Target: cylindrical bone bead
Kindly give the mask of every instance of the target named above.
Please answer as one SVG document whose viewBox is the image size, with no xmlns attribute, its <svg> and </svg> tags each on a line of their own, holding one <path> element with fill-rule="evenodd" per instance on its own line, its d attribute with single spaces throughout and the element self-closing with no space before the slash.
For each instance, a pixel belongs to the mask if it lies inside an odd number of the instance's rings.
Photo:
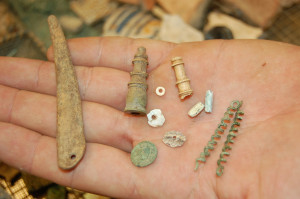
<svg viewBox="0 0 300 199">
<path fill-rule="evenodd" d="M 193 91 L 190 86 L 190 79 L 188 79 L 185 73 L 184 66 L 184 64 L 181 57 L 175 57 L 171 59 L 172 63 L 172 67 L 174 68 L 176 77 L 176 84 L 178 88 L 179 96 L 182 100 L 183 99 L 187 96 L 191 95 L 193 92 Z"/>
<path fill-rule="evenodd" d="M 135 115 L 145 115 L 146 113 L 147 95 L 147 83 L 146 85 L 147 71 L 146 73 L 148 63 L 147 59 L 148 57 L 146 54 L 146 49 L 143 47 L 139 47 L 136 53 L 132 62 L 133 64 L 133 70 L 130 74 L 131 78 L 130 82 L 128 84 L 128 91 L 126 101 L 126 106 L 124 110 L 127 114 L 128 113 Z"/>
</svg>

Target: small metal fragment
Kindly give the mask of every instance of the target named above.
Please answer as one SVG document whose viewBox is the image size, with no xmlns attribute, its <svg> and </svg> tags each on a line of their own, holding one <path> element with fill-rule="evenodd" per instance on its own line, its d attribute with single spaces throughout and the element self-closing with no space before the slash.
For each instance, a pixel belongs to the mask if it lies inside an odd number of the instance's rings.
<svg viewBox="0 0 300 199">
<path fill-rule="evenodd" d="M 175 131 L 170 131 L 166 133 L 165 134 L 163 138 L 163 142 L 167 145 L 171 147 L 179 147 L 183 145 L 186 140 L 185 134 L 184 136 L 181 132 Z"/>
<path fill-rule="evenodd" d="M 203 104 L 200 102 L 199 102 L 196 104 L 189 110 L 188 115 L 191 117 L 196 117 L 199 113 L 200 115 L 200 113 L 204 108 L 204 104 Z"/>
<path fill-rule="evenodd" d="M 134 165 L 138 167 L 144 167 L 149 165 L 152 163 L 153 163 L 157 156 L 157 149 L 156 147 L 152 142 L 148 141 L 142 141 L 135 146 L 131 152 L 131 160 Z"/>
<path fill-rule="evenodd" d="M 160 86 L 156 88 L 156 94 L 159 96 L 163 96 L 165 93 L 165 88 Z"/>
<path fill-rule="evenodd" d="M 210 113 L 212 112 L 213 100 L 213 92 L 211 90 L 207 90 L 206 92 L 205 101 L 205 112 Z"/>
<path fill-rule="evenodd" d="M 184 66 L 184 64 L 182 60 L 182 57 L 175 57 L 171 59 L 172 63 L 172 67 L 174 68 L 177 81 L 176 84 L 178 87 L 179 93 L 179 97 L 182 99 L 190 95 L 192 95 L 193 91 L 190 86 L 190 79 L 188 79 L 185 73 Z"/>
<path fill-rule="evenodd" d="M 124 110 L 127 114 L 128 113 L 135 115 L 145 115 L 146 113 L 147 95 L 147 88 L 146 79 L 148 75 L 146 71 L 148 63 L 147 59 L 148 57 L 146 54 L 146 49 L 143 47 L 139 47 L 136 53 L 132 62 L 133 64 L 133 70 L 130 74 L 131 78 L 130 82 L 128 84 L 128 91 L 126 101 L 126 106 Z"/>
<path fill-rule="evenodd" d="M 165 121 L 165 118 L 160 109 L 154 109 L 150 111 L 147 115 L 148 120 L 148 124 L 153 127 L 158 127 L 163 125 Z"/>
</svg>

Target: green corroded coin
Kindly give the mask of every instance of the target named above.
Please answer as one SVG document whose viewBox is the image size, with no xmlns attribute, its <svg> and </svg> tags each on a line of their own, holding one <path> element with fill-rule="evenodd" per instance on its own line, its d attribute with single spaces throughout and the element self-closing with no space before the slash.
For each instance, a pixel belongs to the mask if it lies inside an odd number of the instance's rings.
<svg viewBox="0 0 300 199">
<path fill-rule="evenodd" d="M 157 155 L 157 149 L 155 145 L 151 142 L 147 141 L 142 141 L 144 142 L 141 142 L 136 145 L 131 152 L 131 160 L 134 165 L 138 167 L 144 167 L 149 165 L 156 159 Z"/>
</svg>

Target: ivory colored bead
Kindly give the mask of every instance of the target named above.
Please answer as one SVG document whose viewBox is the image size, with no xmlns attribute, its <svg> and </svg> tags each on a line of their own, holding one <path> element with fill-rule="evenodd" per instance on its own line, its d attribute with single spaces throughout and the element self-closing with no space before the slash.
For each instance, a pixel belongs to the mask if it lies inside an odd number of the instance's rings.
<svg viewBox="0 0 300 199">
<path fill-rule="evenodd" d="M 191 117 L 196 117 L 199 113 L 200 115 L 200 113 L 204 108 L 204 104 L 203 104 L 200 102 L 199 102 L 196 104 L 189 110 L 188 115 Z"/>
<path fill-rule="evenodd" d="M 159 96 L 163 96 L 165 93 L 165 88 L 160 86 L 156 88 L 156 94 Z"/>
<path fill-rule="evenodd" d="M 190 95 L 192 95 L 193 91 L 190 86 L 190 79 L 187 78 L 184 68 L 184 64 L 181 57 L 175 57 L 171 59 L 172 63 L 172 67 L 174 68 L 177 81 L 176 82 L 179 92 L 179 97 L 182 99 Z"/>
</svg>

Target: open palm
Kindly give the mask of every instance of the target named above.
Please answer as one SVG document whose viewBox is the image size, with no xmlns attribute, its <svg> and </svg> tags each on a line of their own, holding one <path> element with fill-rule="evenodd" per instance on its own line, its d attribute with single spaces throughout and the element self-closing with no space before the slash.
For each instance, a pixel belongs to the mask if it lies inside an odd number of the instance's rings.
<svg viewBox="0 0 300 199">
<path fill-rule="evenodd" d="M 70 171 L 64 171 L 58 168 L 56 153 L 56 92 L 55 69 L 52 50 L 48 53 L 49 62 L 19 58 L 0 57 L 0 160 L 18 168 L 61 184 L 83 190 L 120 198 L 296 198 L 300 196 L 298 185 L 300 174 L 300 146 L 299 142 L 300 116 L 300 83 L 299 79 L 300 69 L 300 47 L 268 41 L 212 41 L 192 43 L 174 44 L 148 40 L 135 40 L 123 38 L 83 38 L 68 41 L 73 63 L 76 67 L 82 99 L 84 126 L 87 145 L 85 156 L 76 168 Z M 132 69 L 131 62 L 138 46 L 146 47 L 149 59 L 148 95 L 147 111 L 157 108 L 161 109 L 166 119 L 165 125 L 155 128 L 148 126 L 146 117 L 131 116 L 123 112 L 127 91 L 127 84 L 130 79 L 129 73 Z M 242 110 L 246 112 L 239 131 L 226 162 L 223 176 L 216 177 L 217 161 L 227 133 L 221 138 L 205 164 L 201 164 L 198 170 L 194 172 L 195 162 L 217 127 L 224 113 L 232 100 L 243 100 Z M 130 152 L 135 145 L 144 140 L 152 141 L 158 148 L 158 156 L 154 163 L 144 168 L 135 167 L 130 160 Z M 183 57 L 187 75 L 191 80 L 191 86 L 194 91 L 192 96 L 180 101 L 178 94 L 175 77 L 170 61 L 175 56 Z M 204 102 L 205 92 L 210 89 L 214 92 L 214 105 L 212 114 L 202 113 L 197 118 L 191 118 L 186 114 L 194 104 L 200 101 Z M 181 148 L 170 148 L 161 141 L 164 134 L 172 130 L 179 131 L 186 135 L 187 141 Z M 157 86 L 165 86 L 166 94 L 160 98 L 154 93 Z"/>
</svg>

